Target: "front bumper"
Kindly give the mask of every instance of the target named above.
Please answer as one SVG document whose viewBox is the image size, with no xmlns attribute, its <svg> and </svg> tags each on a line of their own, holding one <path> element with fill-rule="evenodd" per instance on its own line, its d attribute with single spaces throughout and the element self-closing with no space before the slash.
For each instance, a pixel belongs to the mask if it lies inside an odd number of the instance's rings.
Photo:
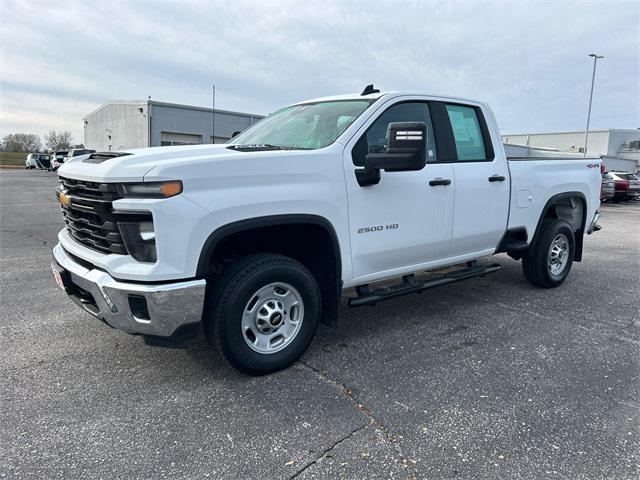
<svg viewBox="0 0 640 480">
<path fill-rule="evenodd" d="M 171 337 L 181 327 L 194 324 L 201 321 L 205 296 L 206 283 L 203 279 L 172 283 L 150 284 L 129 283 L 116 280 L 103 270 L 89 269 L 74 260 L 58 243 L 53 249 L 54 262 L 51 267 L 60 274 L 64 280 L 64 288 L 69 297 L 84 310 L 103 321 L 112 327 L 133 334 L 138 334 L 156 337 Z"/>
</svg>

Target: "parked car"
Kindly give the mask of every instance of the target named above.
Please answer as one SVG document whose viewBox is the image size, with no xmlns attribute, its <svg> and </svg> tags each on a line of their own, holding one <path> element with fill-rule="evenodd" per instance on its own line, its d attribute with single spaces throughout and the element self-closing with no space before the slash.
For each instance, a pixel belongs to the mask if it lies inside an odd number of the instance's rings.
<svg viewBox="0 0 640 480">
<path fill-rule="evenodd" d="M 614 198 L 615 194 L 615 181 L 613 177 L 607 172 L 603 173 L 602 174 L 601 189 L 601 193 L 600 195 L 601 201 L 609 201 Z"/>
<path fill-rule="evenodd" d="M 625 200 L 629 200 L 638 197 L 640 194 L 640 179 L 635 174 L 626 172 L 614 171 L 608 171 L 609 175 L 614 179 L 615 185 L 615 193 L 613 199 L 614 202 L 619 202 Z"/>
<path fill-rule="evenodd" d="M 25 167 L 26 169 L 30 169 L 37 168 L 36 159 L 39 154 L 37 153 L 32 153 L 28 154 L 25 160 Z"/>
<path fill-rule="evenodd" d="M 25 162 L 25 169 L 33 169 L 35 168 L 40 169 L 50 169 L 51 155 L 47 154 L 39 153 L 31 153 L 26 156 Z"/>
<path fill-rule="evenodd" d="M 81 148 L 83 149 L 72 149 L 67 152 L 61 159 L 56 154 L 56 159 L 52 163 L 52 169 L 56 170 L 64 163 L 72 159 L 73 158 L 78 156 L 90 154 L 95 152 L 95 150 Z"/>
<path fill-rule="evenodd" d="M 320 322 L 335 325 L 342 290 L 355 287 L 349 306 L 373 305 L 399 296 L 492 273 L 501 266 L 478 260 L 501 251 L 522 262 L 525 279 L 543 289 L 561 286 L 575 262 L 582 261 L 584 236 L 597 230 L 601 160 L 578 158 L 506 158 L 491 107 L 480 101 L 412 93 L 381 93 L 370 85 L 361 93 L 300 102 L 268 116 L 225 144 L 138 149 L 130 151 L 95 153 L 60 167 L 57 192 L 65 222 L 53 251 L 52 269 L 56 282 L 81 309 L 119 330 L 141 335 L 152 345 L 177 346 L 194 338 L 203 323 L 207 338 L 231 365 L 249 374 L 264 374 L 287 367 L 307 349 Z M 443 267 L 453 267 L 438 277 L 415 274 Z M 378 289 L 374 283 L 393 278 L 397 284 Z M 549 296 L 550 310 L 561 297 Z M 488 293 L 486 307 L 493 307 Z"/>
<path fill-rule="evenodd" d="M 70 152 L 67 150 L 57 150 L 59 151 L 55 151 L 52 155 L 51 166 L 51 170 L 53 171 L 57 170 L 62 163 L 64 163 L 64 157 Z"/>
</svg>

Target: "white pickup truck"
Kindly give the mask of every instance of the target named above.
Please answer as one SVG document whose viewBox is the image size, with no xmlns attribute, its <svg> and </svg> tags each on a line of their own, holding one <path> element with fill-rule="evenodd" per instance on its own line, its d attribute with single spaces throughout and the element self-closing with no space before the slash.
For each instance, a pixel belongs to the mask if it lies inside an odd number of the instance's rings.
<svg viewBox="0 0 640 480">
<path fill-rule="evenodd" d="M 166 147 L 100 153 L 74 158 L 59 169 L 60 186 L 57 190 L 66 226 L 59 234 L 52 265 L 57 282 L 78 305 L 113 328 L 144 336 L 146 343 L 180 347 L 195 336 L 202 323 L 207 338 L 232 366 L 251 374 L 269 373 L 292 364 L 309 346 L 319 323 L 334 324 L 343 289 L 354 287 L 350 306 L 371 305 L 397 296 L 490 273 L 500 268 L 497 264 L 479 264 L 476 260 L 502 252 L 523 263 L 524 275 L 531 284 L 548 289 L 564 283 L 574 261 L 581 261 L 584 235 L 597 230 L 600 184 L 600 161 L 596 159 L 506 158 L 493 114 L 485 103 L 466 99 L 409 93 L 381 93 L 369 86 L 362 93 L 304 101 L 275 112 L 224 145 Z M 438 276 L 416 273 L 453 266 Z M 398 277 L 397 283 L 377 288 L 374 283 Z"/>
</svg>

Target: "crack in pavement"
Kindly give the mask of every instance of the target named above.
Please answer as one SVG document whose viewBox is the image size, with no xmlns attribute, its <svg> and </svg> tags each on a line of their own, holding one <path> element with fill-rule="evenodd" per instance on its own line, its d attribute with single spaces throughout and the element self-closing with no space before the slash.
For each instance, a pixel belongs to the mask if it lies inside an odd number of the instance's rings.
<svg viewBox="0 0 640 480">
<path fill-rule="evenodd" d="M 395 449 L 400 459 L 400 463 L 403 469 L 406 470 L 411 480 L 417 479 L 415 472 L 410 467 L 409 462 L 400 445 L 397 438 L 384 423 L 374 415 L 372 411 L 354 397 L 351 390 L 347 386 L 323 372 L 319 369 L 309 364 L 304 361 L 300 360 L 299 363 L 313 372 L 323 381 L 339 389 L 358 409 L 362 413 L 369 419 L 370 423 L 353 432 L 346 437 L 340 440 L 313 461 L 309 465 L 304 467 L 302 471 L 321 460 L 325 455 L 339 444 L 351 437 L 358 431 L 374 424 L 384 435 L 389 444 Z M 293 478 L 302 472 L 297 472 Z"/>
<path fill-rule="evenodd" d="M 357 428 L 335 442 L 323 451 L 319 456 L 308 463 L 291 476 L 290 480 L 297 478 L 309 468 L 322 460 L 327 457 L 329 453 L 342 443 L 348 440 L 356 434 L 361 431 L 367 428 L 374 423 L 370 420 L 369 424 L 367 424 Z"/>
</svg>

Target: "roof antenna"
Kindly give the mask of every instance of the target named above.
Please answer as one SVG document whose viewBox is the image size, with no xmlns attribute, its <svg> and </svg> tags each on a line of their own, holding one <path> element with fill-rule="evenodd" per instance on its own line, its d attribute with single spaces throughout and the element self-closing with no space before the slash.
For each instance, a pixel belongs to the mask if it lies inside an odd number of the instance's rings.
<svg viewBox="0 0 640 480">
<path fill-rule="evenodd" d="M 380 91 L 379 89 L 375 89 L 373 84 L 369 84 L 371 85 L 367 85 L 360 95 L 363 96 L 364 96 L 375 93 L 380 93 Z"/>
</svg>

